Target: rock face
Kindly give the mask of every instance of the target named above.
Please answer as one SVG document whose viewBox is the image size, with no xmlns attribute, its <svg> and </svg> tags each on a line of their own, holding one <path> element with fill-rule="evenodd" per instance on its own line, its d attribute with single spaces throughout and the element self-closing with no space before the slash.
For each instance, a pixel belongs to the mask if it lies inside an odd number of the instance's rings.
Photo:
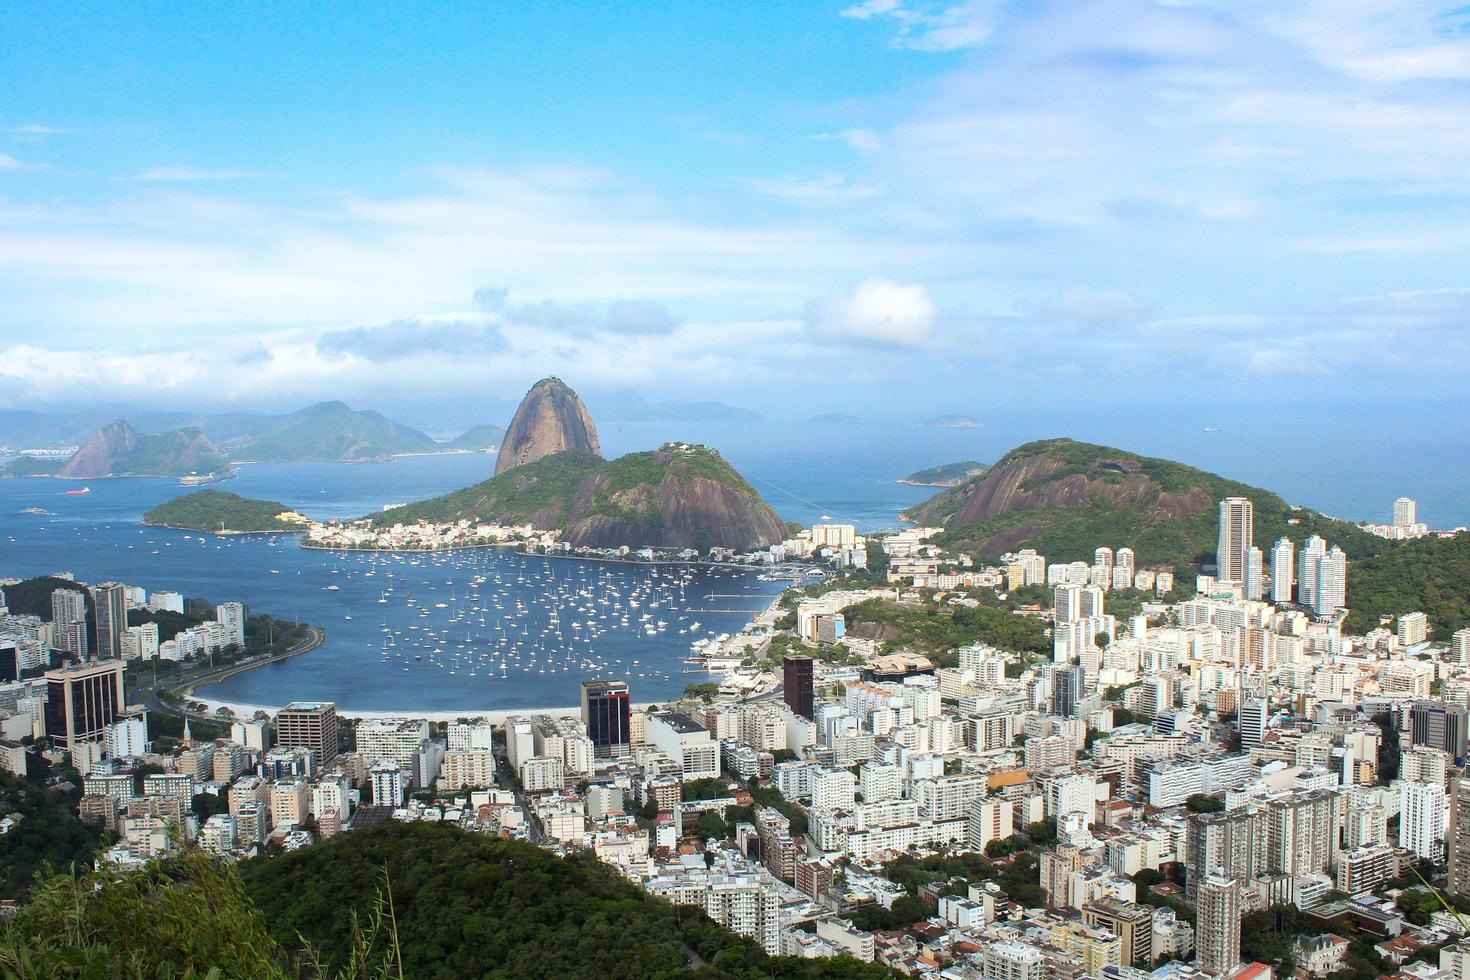
<svg viewBox="0 0 1470 980">
<path fill-rule="evenodd" d="M 192 427 L 158 434 L 140 435 L 125 421 L 117 421 L 96 432 L 55 474 L 61 478 L 86 479 L 110 476 L 160 476 L 167 477 L 224 472 L 230 467 L 218 448 L 197 428 Z"/>
<path fill-rule="evenodd" d="M 743 478 L 711 449 L 666 447 L 653 453 L 636 454 L 611 462 L 584 480 L 577 489 L 564 535 L 573 546 L 602 547 L 707 548 L 720 547 L 744 551 L 776 544 L 786 536 L 783 522 Z"/>
<path fill-rule="evenodd" d="M 950 522 L 961 526 L 1008 514 L 1052 508 L 1075 508 L 1098 504 L 1137 511 L 1149 525 L 1164 519 L 1186 517 L 1210 508 L 1214 503 L 1204 491 L 1195 486 L 1182 493 L 1169 493 L 1142 471 L 1138 459 L 1120 454 L 1117 459 L 1095 463 L 1097 472 L 1058 474 L 1066 465 L 1062 459 L 1047 454 L 1017 458 L 989 472 L 979 483 L 968 485 Z"/>
<path fill-rule="evenodd" d="M 65 478 L 94 478 L 111 474 L 118 460 L 130 455 L 138 445 L 138 434 L 126 421 L 116 421 L 95 432 L 60 469 L 56 475 Z"/>
<path fill-rule="evenodd" d="M 555 377 L 540 380 L 524 396 L 502 440 L 495 470 L 497 476 L 515 468 L 564 451 L 573 450 L 599 455 L 601 451 L 595 426 L 582 401 L 570 387 Z"/>
</svg>

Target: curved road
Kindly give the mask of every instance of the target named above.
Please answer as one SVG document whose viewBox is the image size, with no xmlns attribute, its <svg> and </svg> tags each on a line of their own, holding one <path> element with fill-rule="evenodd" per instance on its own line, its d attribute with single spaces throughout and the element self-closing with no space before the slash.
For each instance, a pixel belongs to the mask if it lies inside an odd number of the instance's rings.
<svg viewBox="0 0 1470 980">
<path fill-rule="evenodd" d="M 156 710 L 164 713 L 212 721 L 218 720 L 217 716 L 205 713 L 188 711 L 183 708 L 171 706 L 161 699 L 161 695 L 165 690 L 180 694 L 185 701 L 196 686 L 220 680 L 239 672 L 283 660 L 314 650 L 324 642 L 325 634 L 320 628 L 308 626 L 308 637 L 300 643 L 278 654 L 265 657 L 260 656 L 232 663 L 181 678 L 177 677 L 162 679 L 155 685 L 140 687 L 135 696 L 146 689 L 146 694 L 141 695 L 149 710 Z"/>
</svg>

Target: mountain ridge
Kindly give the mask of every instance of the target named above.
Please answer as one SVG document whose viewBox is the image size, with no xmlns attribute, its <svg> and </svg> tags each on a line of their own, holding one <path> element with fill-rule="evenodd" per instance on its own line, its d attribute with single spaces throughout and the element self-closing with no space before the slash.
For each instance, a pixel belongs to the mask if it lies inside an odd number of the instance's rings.
<svg viewBox="0 0 1470 980">
<path fill-rule="evenodd" d="M 1177 462 L 1069 439 L 1050 439 L 1026 443 L 1011 450 L 983 474 L 970 479 L 910 509 L 905 516 L 921 524 L 943 527 L 946 544 L 989 558 L 1023 547 L 1034 547 L 1052 561 L 1089 560 L 1098 545 L 1133 547 L 1140 565 L 1171 565 L 1180 571 L 1209 564 L 1214 560 L 1218 500 L 1226 496 L 1246 496 L 1255 504 L 1255 544 L 1266 552 L 1280 536 L 1300 543 L 1314 532 L 1343 547 L 1352 559 L 1387 551 L 1388 543 L 1347 522 L 1304 508 L 1293 508 L 1276 494 Z"/>
</svg>

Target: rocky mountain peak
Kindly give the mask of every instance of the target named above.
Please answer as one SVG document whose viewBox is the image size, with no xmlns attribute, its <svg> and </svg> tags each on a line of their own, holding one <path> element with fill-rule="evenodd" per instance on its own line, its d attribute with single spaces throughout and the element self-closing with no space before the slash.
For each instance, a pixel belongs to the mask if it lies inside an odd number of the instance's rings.
<svg viewBox="0 0 1470 980">
<path fill-rule="evenodd" d="M 582 401 L 572 389 L 559 379 L 548 377 L 536 383 L 523 398 L 502 440 L 496 467 L 497 475 L 514 468 L 566 450 L 579 450 L 601 456 L 601 449 L 594 423 Z"/>
</svg>

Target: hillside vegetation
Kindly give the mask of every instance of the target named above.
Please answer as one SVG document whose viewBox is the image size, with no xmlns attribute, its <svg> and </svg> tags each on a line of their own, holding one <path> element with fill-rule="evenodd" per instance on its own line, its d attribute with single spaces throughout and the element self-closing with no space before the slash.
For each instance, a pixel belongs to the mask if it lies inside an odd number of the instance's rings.
<svg viewBox="0 0 1470 980">
<path fill-rule="evenodd" d="M 385 822 L 364 831 L 339 836 L 282 857 L 252 861 L 241 867 L 246 892 L 278 936 L 302 936 L 330 966 L 341 967 L 353 946 L 352 922 L 340 909 L 371 909 L 385 878 L 390 883 L 404 975 L 417 978 L 501 977 L 657 977 L 685 973 L 693 952 L 711 964 L 696 977 L 821 976 L 878 977 L 886 973 L 850 960 L 811 962 L 768 957 L 754 944 L 719 927 L 697 910 L 676 908 L 643 892 L 588 854 L 561 859 L 526 843 L 470 834 L 441 824 Z"/>
<path fill-rule="evenodd" d="M 1024 546 L 1035 548 L 1050 561 L 1091 560 L 1094 549 L 1101 545 L 1133 547 L 1140 566 L 1170 566 L 1184 575 L 1213 562 L 1218 529 L 1218 502 L 1228 496 L 1244 496 L 1254 501 L 1255 543 L 1265 551 L 1281 536 L 1300 543 L 1315 533 L 1340 546 L 1355 560 L 1387 551 L 1389 543 L 1351 524 L 1305 508 L 1293 508 L 1276 494 L 1169 460 L 1141 456 L 1118 449 L 1063 439 L 1027 443 L 1009 452 L 985 474 L 969 480 L 912 509 L 908 516 L 918 523 L 945 527 L 944 543 L 990 559 Z"/>
<path fill-rule="evenodd" d="M 948 487 L 955 486 L 967 479 L 982 474 L 989 469 L 988 465 L 972 460 L 968 460 L 925 468 L 910 474 L 897 482 L 919 486 L 931 486 Z"/>
<path fill-rule="evenodd" d="M 567 450 L 516 466 L 480 484 L 444 496 L 370 515 L 379 526 L 418 521 L 442 522 L 466 519 L 507 524 L 530 524 L 543 529 L 559 529 L 572 545 L 680 548 L 731 547 L 741 549 L 764 546 L 780 541 L 786 528 L 760 496 L 717 452 L 701 447 L 666 447 L 606 461 L 588 451 Z"/>
<path fill-rule="evenodd" d="M 1448 538 L 1430 537 L 1406 543 L 1378 556 L 1349 565 L 1348 602 L 1351 612 L 1345 627 L 1352 632 L 1361 633 L 1375 628 L 1382 617 L 1394 617 L 1419 610 L 1427 614 L 1435 638 L 1445 640 L 1455 631 L 1470 625 L 1470 534 L 1460 533 Z"/>
<path fill-rule="evenodd" d="M 206 489 L 177 497 L 149 510 L 143 518 L 145 524 L 175 528 L 217 532 L 263 532 L 300 530 L 303 522 L 298 519 L 282 519 L 281 515 L 294 513 L 283 503 L 248 498 L 226 491 Z"/>
<path fill-rule="evenodd" d="M 76 811 L 81 791 L 74 785 L 67 789 L 47 786 L 37 778 L 21 778 L 0 770 L 0 814 L 18 816 L 17 824 L 0 838 L 0 899 L 24 899 L 28 893 L 36 873 L 46 868 L 69 872 L 73 865 L 87 869 L 100 845 L 98 831 L 80 822 Z"/>
</svg>

